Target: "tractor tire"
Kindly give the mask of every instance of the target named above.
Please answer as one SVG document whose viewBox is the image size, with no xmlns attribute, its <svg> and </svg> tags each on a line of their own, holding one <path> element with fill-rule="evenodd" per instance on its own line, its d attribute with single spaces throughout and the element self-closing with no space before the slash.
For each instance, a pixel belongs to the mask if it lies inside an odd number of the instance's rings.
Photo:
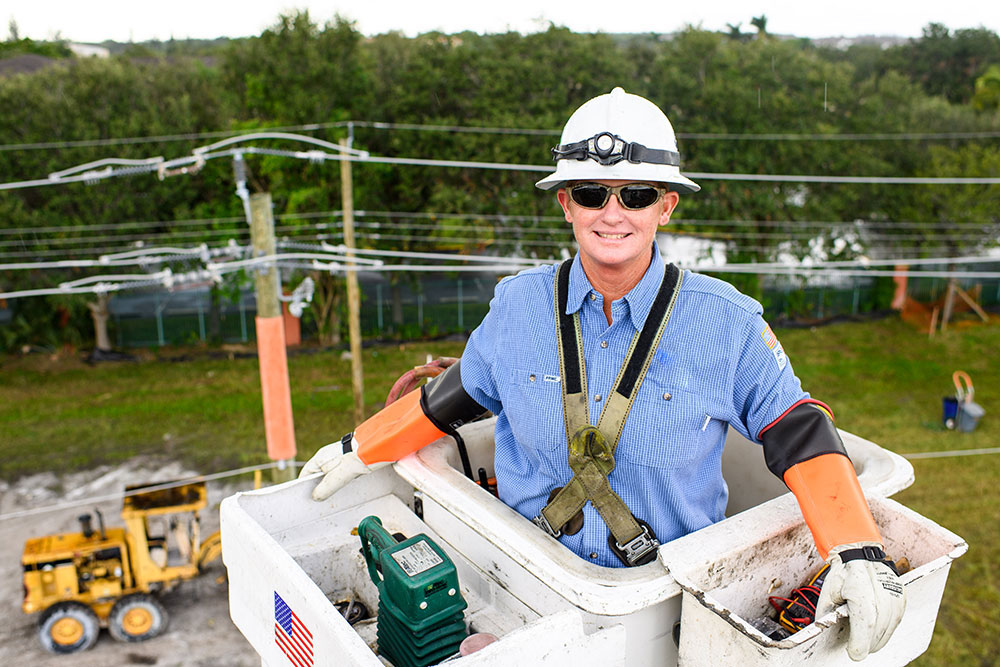
<svg viewBox="0 0 1000 667">
<path fill-rule="evenodd" d="M 47 609 L 40 618 L 38 634 L 40 642 L 46 650 L 58 654 L 69 654 L 89 649 L 97 640 L 100 629 L 99 621 L 95 613 L 87 606 L 79 602 L 69 601 L 55 604 Z"/>
<path fill-rule="evenodd" d="M 157 636 L 166 629 L 168 621 L 168 613 L 157 599 L 147 594 L 138 593 L 123 597 L 113 606 L 108 618 L 108 631 L 114 639 L 124 642 L 140 642 Z"/>
</svg>

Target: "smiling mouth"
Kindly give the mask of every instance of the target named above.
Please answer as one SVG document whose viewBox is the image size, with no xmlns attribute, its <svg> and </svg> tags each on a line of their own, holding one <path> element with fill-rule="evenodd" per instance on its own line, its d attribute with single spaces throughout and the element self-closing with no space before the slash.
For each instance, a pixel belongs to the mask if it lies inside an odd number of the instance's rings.
<svg viewBox="0 0 1000 667">
<path fill-rule="evenodd" d="M 614 240 L 618 240 L 623 239 L 630 235 L 630 233 L 616 233 L 594 232 L 600 237 L 606 239 Z"/>
</svg>

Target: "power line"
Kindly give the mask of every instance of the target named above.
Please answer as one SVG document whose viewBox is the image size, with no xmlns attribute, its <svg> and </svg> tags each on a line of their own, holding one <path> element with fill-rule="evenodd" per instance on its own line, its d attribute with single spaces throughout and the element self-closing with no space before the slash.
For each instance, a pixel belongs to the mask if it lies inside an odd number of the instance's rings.
<svg viewBox="0 0 1000 667">
<path fill-rule="evenodd" d="M 56 172 L 46 179 L 0 183 L 0 191 L 79 182 L 93 183 L 108 178 L 155 172 L 162 176 L 199 170 L 206 160 L 221 157 L 241 157 L 245 154 L 262 154 L 304 159 L 314 162 L 349 160 L 353 162 L 415 166 L 533 172 L 551 172 L 553 166 L 490 162 L 377 156 L 361 151 L 351 155 L 344 155 L 340 146 L 303 135 L 289 135 L 281 133 L 258 133 L 232 138 L 194 149 L 193 155 L 166 161 L 161 158 L 151 158 L 141 161 L 129 161 L 128 166 L 116 166 L 122 160 L 110 158 Z M 777 182 L 855 184 L 957 185 L 1000 185 L 1000 177 L 913 177 L 796 175 L 778 174 L 744 174 L 689 172 L 688 176 L 704 180 L 721 180 L 751 182 Z M 292 139 L 338 150 L 334 155 L 320 150 L 296 151 L 268 149 L 251 146 L 212 152 L 210 148 L 223 146 L 253 138 L 269 138 Z M 86 169 L 91 166 L 104 166 L 102 170 Z"/>
<path fill-rule="evenodd" d="M 703 230 L 695 231 L 677 230 L 664 232 L 677 235 L 719 240 L 752 239 L 774 239 L 807 240 L 822 238 L 817 234 L 806 231 L 766 232 L 754 230 L 739 229 L 735 231 L 721 231 Z M 920 234 L 905 234 L 871 233 L 861 235 L 865 241 L 891 241 L 895 242 L 919 240 L 964 242 L 973 241 L 995 241 L 995 237 L 989 237 L 966 234 L 956 234 L 938 230 L 929 230 Z"/>
<path fill-rule="evenodd" d="M 739 140 L 798 141 L 846 141 L 927 140 L 944 140 L 994 138 L 1000 137 L 1000 131 L 975 131 L 967 132 L 835 133 L 723 133 L 701 132 L 677 132 L 676 136 L 683 139 L 702 140 Z M 393 129 L 417 131 L 483 133 L 488 134 L 509 134 L 559 136 L 562 130 L 556 129 L 513 128 L 484 127 L 472 126 L 350 121 L 356 127 L 367 127 L 377 129 Z"/>
<path fill-rule="evenodd" d="M 920 459 L 955 457 L 960 457 L 977 455 L 1000 454 L 1000 448 L 980 448 L 982 449 L 960 450 L 929 452 L 905 453 L 900 455 L 909 460 Z"/>
<path fill-rule="evenodd" d="M 770 232 L 748 229 L 744 226 L 731 225 L 729 230 L 717 230 L 668 228 L 664 233 L 679 236 L 721 241 L 733 241 L 743 239 L 782 239 L 803 241 L 824 238 L 823 232 L 857 237 L 855 241 L 864 243 L 866 247 L 878 247 L 878 243 L 913 241 L 966 243 L 973 242 L 992 242 L 995 238 L 988 229 L 982 229 L 980 234 L 961 233 L 961 229 L 944 230 L 935 228 L 926 229 L 917 234 L 905 233 L 881 233 L 851 228 L 841 229 L 801 226 L 794 231 Z M 65 247 L 112 241 L 162 241 L 170 239 L 183 239 L 216 238 L 220 236 L 245 236 L 249 233 L 246 228 L 187 231 L 172 231 L 127 235 L 86 236 L 89 227 L 75 229 L 81 236 L 72 237 L 36 238 L 0 241 L 0 248 L 21 248 L 24 252 L 3 253 L 10 256 L 28 256 L 32 247 Z M 445 232 L 450 231 L 491 234 L 491 238 L 480 238 L 479 241 L 499 241 L 511 237 L 523 241 L 531 241 L 531 235 L 559 236 L 572 234 L 569 228 L 526 228 L 509 229 L 471 225 L 458 226 L 384 221 L 356 222 L 356 228 L 374 230 L 421 230 Z M 276 233 L 299 234 L 318 229 L 340 229 L 341 223 L 333 225 L 292 226 L 284 225 L 276 227 Z M 429 235 L 424 238 L 429 242 L 436 240 L 454 240 L 458 238 L 439 235 Z M 370 238 L 384 238 L 374 231 Z"/>
<path fill-rule="evenodd" d="M 0 515 L 0 521 L 64 510 L 76 507 L 93 505 L 102 502 L 118 500 L 144 493 L 175 488 L 191 483 L 205 481 L 213 481 L 241 475 L 259 470 L 263 470 L 290 465 L 294 467 L 304 465 L 298 462 L 277 461 L 268 463 L 223 471 L 206 475 L 199 475 L 179 480 L 146 486 L 140 489 L 80 499 L 59 504 L 11 512 Z"/>
<path fill-rule="evenodd" d="M 67 225 L 43 227 L 29 227 L 0 229 L 0 236 L 5 235 L 47 233 L 106 231 L 125 228 L 145 228 L 161 226 L 202 226 L 216 224 L 245 223 L 245 218 L 241 217 L 190 219 L 159 221 L 139 221 L 90 225 Z"/>
<path fill-rule="evenodd" d="M 508 262 L 514 264 L 530 263 L 534 261 L 526 258 L 507 257 L 493 257 L 478 255 L 456 255 L 448 253 L 433 253 L 406 251 L 398 251 L 379 249 L 354 248 L 349 251 L 359 255 L 367 255 L 381 257 L 394 257 L 416 259 L 429 259 L 438 260 L 451 258 L 475 262 Z M 316 250 L 317 246 L 291 242 L 279 241 L 278 246 L 294 249 L 307 250 Z M 322 242 L 317 248 L 322 251 L 343 253 L 348 252 L 347 246 L 342 245 L 334 246 Z"/>
<path fill-rule="evenodd" d="M 210 249 L 204 244 L 198 247 L 186 249 L 157 247 L 131 250 L 102 256 L 95 260 L 66 259 L 49 262 L 33 262 L 0 264 L 0 270 L 64 269 L 71 268 L 107 268 L 125 266 L 140 266 L 189 260 L 196 257 L 206 263 L 211 257 L 246 253 L 248 246 L 238 246 L 233 239 L 225 246 Z"/>
<path fill-rule="evenodd" d="M 66 246 L 112 241 L 144 241 L 160 239 L 195 239 L 250 234 L 248 229 L 221 229 L 215 230 L 181 231 L 152 234 L 126 235 L 107 235 L 103 236 L 58 238 L 35 240 L 33 245 Z M 16 240 L 14 241 L 0 241 L 0 247 L 27 247 L 26 240 Z"/>
<path fill-rule="evenodd" d="M 59 257 L 75 258 L 118 252 L 129 247 L 115 246 L 64 248 L 59 249 L 6 252 L 2 256 L 11 259 L 38 259 Z M 343 239 L 343 233 L 338 231 L 318 232 L 314 227 L 278 227 L 283 239 L 292 239 L 304 241 L 327 241 Z M 910 249 L 891 246 L 866 246 L 863 252 L 870 253 L 875 252 L 884 257 L 905 258 Z M 528 239 L 500 239 L 490 241 L 491 245 L 521 243 L 535 247 L 561 247 L 566 244 L 535 241 Z M 743 251 L 769 254 L 781 249 L 779 245 L 769 245 L 749 244 L 741 242 L 738 248 Z M 215 230 L 202 233 L 201 237 L 222 236 L 227 234 L 233 239 L 247 240 L 249 232 L 245 229 L 235 231 Z M 953 252 L 954 248 L 946 246 L 921 244 L 919 251 L 932 254 L 947 254 Z M 427 235 L 397 235 L 399 240 L 407 240 L 425 244 L 429 241 Z M 159 243 L 175 240 L 168 235 L 150 236 L 143 237 L 145 241 Z M 712 243 L 730 243 L 730 240 L 706 238 L 702 240 Z M 685 238 L 702 238 L 676 234 L 668 229 L 667 234 Z M 386 240 L 389 235 L 383 234 L 378 239 Z M 476 239 L 475 244 L 481 244 L 483 239 Z"/>
<path fill-rule="evenodd" d="M 519 128 L 383 122 L 375 121 L 339 121 L 288 126 L 255 128 L 251 130 L 224 130 L 160 135 L 10 144 L 0 144 L 0 152 L 40 150 L 177 142 L 222 137 L 233 137 L 260 131 L 301 132 L 350 127 L 389 130 L 541 136 L 559 136 L 561 131 L 557 129 Z M 695 140 L 750 141 L 909 141 L 986 139 L 1000 137 L 1000 131 L 973 131 L 965 132 L 831 133 L 739 133 L 679 132 L 675 134 L 679 139 Z"/>
<path fill-rule="evenodd" d="M 784 141 L 893 141 L 897 140 L 914 141 L 1000 138 L 1000 131 L 973 131 L 971 132 L 910 132 L 888 133 L 676 133 L 677 138 L 700 140 L 730 140 L 743 141 L 747 140 Z"/>
<path fill-rule="evenodd" d="M 150 241 L 172 239 L 189 239 L 203 237 L 217 237 L 221 235 L 235 235 L 244 236 L 250 232 L 244 228 L 239 229 L 205 230 L 184 232 L 169 231 L 131 235 L 84 236 L 22 239 L 0 241 L 0 248 L 61 247 L 118 240 L 123 241 Z M 521 236 L 543 234 L 548 236 L 570 234 L 571 229 L 548 229 L 544 228 L 507 230 L 495 227 L 473 226 L 445 226 L 415 223 L 396 223 L 381 221 L 355 222 L 355 228 L 376 230 L 380 229 L 437 230 L 443 232 L 452 231 L 475 232 Z M 335 226 L 326 226 L 313 225 L 308 227 L 284 225 L 275 227 L 275 233 L 309 231 L 314 229 L 341 228 L 339 223 Z M 449 237 L 428 235 L 428 239 Z M 78 229 L 82 235 L 87 229 Z"/>
<path fill-rule="evenodd" d="M 98 147 L 122 145 L 157 143 L 168 143 L 201 139 L 239 136 L 262 131 L 279 131 L 296 132 L 309 131 L 346 126 L 341 121 L 332 123 L 319 123 L 289 126 L 256 128 L 252 129 L 211 131 L 165 135 L 155 135 L 87 140 L 75 140 L 13 144 L 0 144 L 0 152 L 13 151 L 44 150 L 87 147 Z"/>
<path fill-rule="evenodd" d="M 997 227 L 997 223 L 988 220 L 980 221 L 938 221 L 838 220 L 823 221 L 809 220 L 698 219 L 676 217 L 669 222 L 672 229 L 680 226 L 753 227 L 797 227 L 839 230 L 848 226 L 863 232 L 872 229 L 929 229 L 934 227 L 961 228 L 982 228 L 986 233 Z M 27 235 L 58 233 L 85 233 L 123 229 L 137 229 L 163 227 L 231 225 L 245 225 L 245 218 L 241 216 L 227 217 L 166 220 L 131 221 L 115 223 L 8 228 L 0 230 L 0 236 Z M 510 223 L 555 223 L 558 228 L 565 223 L 564 216 L 492 214 L 488 213 L 369 211 L 355 211 L 355 218 L 421 219 L 446 220 L 490 220 L 505 224 Z M 303 220 L 342 217 L 342 210 L 275 214 L 275 220 Z M 546 231 L 553 228 L 539 228 Z"/>
<path fill-rule="evenodd" d="M 355 250 L 355 263 L 369 267 L 347 267 L 347 247 L 320 242 L 319 247 L 282 239 L 279 247 L 303 251 L 213 263 L 211 257 L 244 255 L 247 248 L 231 240 L 226 246 L 211 248 L 204 244 L 193 248 L 159 247 L 139 248 L 102 256 L 95 260 L 60 260 L 55 262 L 0 265 L 3 269 L 84 267 L 103 268 L 125 265 L 159 264 L 189 258 L 198 258 L 205 263 L 205 269 L 175 274 L 168 268 L 156 274 L 94 275 L 62 283 L 57 287 L 4 293 L 0 297 L 11 298 L 57 294 L 100 293 L 160 285 L 172 287 L 176 284 L 210 280 L 218 283 L 221 275 L 260 265 L 292 267 L 342 272 L 352 270 L 395 271 L 506 271 L 512 267 L 539 264 L 541 259 L 509 257 L 501 258 L 479 255 L 362 249 Z M 754 273 L 763 275 L 854 276 L 872 277 L 904 275 L 923 278 L 1000 278 L 1000 272 L 974 271 L 910 271 L 909 265 L 915 266 L 996 263 L 1000 262 L 1000 256 L 965 256 L 899 259 L 816 261 L 795 265 L 786 262 L 725 264 L 721 265 L 694 264 L 691 268 L 710 273 Z M 367 256 L 483 263 L 491 266 L 387 264 L 380 259 L 368 259 Z M 522 242 L 530 247 L 545 246 L 571 249 L 571 242 Z M 515 240 L 500 240 L 487 245 L 519 245 Z M 907 269 L 877 270 L 872 267 L 906 265 Z M 426 237 L 404 237 L 426 242 Z"/>
</svg>

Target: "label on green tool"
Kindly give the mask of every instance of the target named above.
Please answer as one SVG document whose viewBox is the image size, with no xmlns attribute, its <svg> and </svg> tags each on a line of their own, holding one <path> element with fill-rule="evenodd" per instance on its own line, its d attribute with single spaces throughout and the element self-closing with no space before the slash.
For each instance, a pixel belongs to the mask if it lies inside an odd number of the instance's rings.
<svg viewBox="0 0 1000 667">
<path fill-rule="evenodd" d="M 392 553 L 392 557 L 409 577 L 415 576 L 445 561 L 424 541 L 419 541 L 409 546 Z"/>
</svg>

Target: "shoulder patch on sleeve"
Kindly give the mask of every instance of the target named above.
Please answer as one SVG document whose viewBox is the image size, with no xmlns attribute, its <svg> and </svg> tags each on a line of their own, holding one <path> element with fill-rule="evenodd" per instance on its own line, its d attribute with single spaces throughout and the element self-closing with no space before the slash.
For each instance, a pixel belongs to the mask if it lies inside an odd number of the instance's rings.
<svg viewBox="0 0 1000 667">
<path fill-rule="evenodd" d="M 772 353 L 780 370 L 784 369 L 787 363 L 787 357 L 784 352 L 780 343 L 777 339 L 770 326 L 765 324 L 764 329 L 760 332 L 760 336 L 766 346 Z"/>
</svg>

